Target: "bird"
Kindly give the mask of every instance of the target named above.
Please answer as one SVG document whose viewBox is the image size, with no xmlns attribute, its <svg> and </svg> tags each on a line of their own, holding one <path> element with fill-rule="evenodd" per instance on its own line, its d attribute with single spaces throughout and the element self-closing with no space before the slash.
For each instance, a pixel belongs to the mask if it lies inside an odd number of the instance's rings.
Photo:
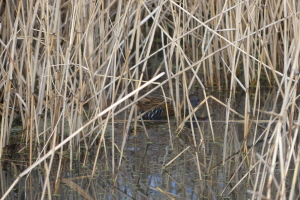
<svg viewBox="0 0 300 200">
<path fill-rule="evenodd" d="M 145 120 L 159 120 L 163 117 L 174 115 L 174 109 L 173 105 L 169 102 L 165 102 L 164 99 L 162 99 L 155 97 L 145 97 L 141 99 L 137 102 L 137 104 L 138 110 L 140 114 L 143 114 L 142 118 Z M 200 100 L 198 96 L 190 93 L 189 98 L 190 102 L 193 108 L 200 104 Z"/>
</svg>

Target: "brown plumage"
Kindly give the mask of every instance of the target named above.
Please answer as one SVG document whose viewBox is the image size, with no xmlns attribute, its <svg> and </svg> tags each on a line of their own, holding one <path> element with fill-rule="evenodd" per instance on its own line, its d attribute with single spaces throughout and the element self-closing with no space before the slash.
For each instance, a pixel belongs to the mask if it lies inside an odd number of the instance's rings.
<svg viewBox="0 0 300 200">
<path fill-rule="evenodd" d="M 164 99 L 161 99 L 153 97 L 147 97 L 140 99 L 137 103 L 137 105 L 139 113 L 145 113 L 142 118 L 145 120 L 158 120 L 162 117 L 166 117 L 167 115 L 171 116 L 174 115 L 174 109 L 173 105 L 169 102 L 165 102 Z M 190 95 L 189 96 L 190 102 L 193 107 L 195 107 L 200 104 L 200 101 L 197 95 L 192 94 Z"/>
</svg>

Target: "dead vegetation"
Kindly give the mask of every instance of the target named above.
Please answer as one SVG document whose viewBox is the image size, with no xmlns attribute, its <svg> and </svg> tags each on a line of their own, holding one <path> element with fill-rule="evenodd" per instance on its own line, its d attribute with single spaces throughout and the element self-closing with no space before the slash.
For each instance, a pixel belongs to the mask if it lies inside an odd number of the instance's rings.
<svg viewBox="0 0 300 200">
<path fill-rule="evenodd" d="M 182 112 L 190 107 L 185 100 L 191 92 L 198 94 L 203 100 L 201 105 L 210 116 L 211 110 L 209 104 L 213 102 L 223 108 L 223 149 L 221 149 L 222 163 L 225 178 L 229 183 L 222 188 L 221 195 L 231 196 L 241 184 L 246 185 L 242 193 L 251 199 L 299 199 L 299 148 L 298 131 L 300 122 L 298 105 L 299 55 L 300 45 L 299 5 L 297 1 L 203 1 L 173 1 L 169 0 L 147 1 L 70 1 L 40 1 L 0 0 L 1 25 L 0 54 L 0 111 L 1 118 L 0 157 L 6 158 L 5 150 L 13 145 L 15 152 L 25 153 L 26 168 L 16 173 L 16 179 L 10 186 L 2 184 L 2 199 L 11 194 L 13 189 L 28 173 L 30 178 L 23 182 L 29 190 L 26 198 L 33 198 L 35 184 L 30 173 L 38 167 L 44 172 L 39 175 L 43 181 L 38 198 L 44 199 L 60 192 L 60 181 L 65 183 L 87 199 L 99 198 L 96 192 L 92 195 L 67 179 L 61 180 L 62 167 L 67 162 L 71 171 L 75 159 L 83 155 L 82 165 L 87 164 L 90 150 L 94 147 L 93 160 L 85 187 L 91 188 L 92 179 L 97 173 L 100 158 L 112 181 L 110 190 L 105 192 L 130 197 L 129 193 L 115 189 L 126 157 L 124 151 L 129 131 L 135 136 L 139 134 L 138 125 L 139 117 L 134 105 L 138 99 L 153 93 L 160 94 L 177 108 L 174 119 L 167 118 L 166 125 L 171 147 L 177 144 L 176 135 L 181 133 L 186 122 L 192 119 L 193 112 L 185 117 Z M 219 180 L 205 177 L 215 165 L 204 159 L 208 156 L 204 147 L 205 137 L 198 122 L 191 129 L 190 143 L 160 167 L 168 167 L 186 152 L 190 153 L 197 179 L 212 181 L 198 188 L 199 193 L 215 200 L 219 194 L 210 184 Z M 242 124 L 241 141 L 235 148 L 241 151 L 233 166 L 227 159 L 235 152 L 229 148 L 234 130 L 231 122 L 238 119 Z M 271 101 L 273 105 L 267 109 L 262 105 L 266 98 L 261 90 L 267 87 L 275 88 Z M 253 145 L 262 140 L 263 148 L 257 152 L 245 147 L 250 134 L 253 139 Z M 242 111 L 235 109 L 235 94 L 243 94 L 241 101 L 244 107 Z M 226 92 L 226 101 L 222 102 L 218 97 L 207 93 L 212 90 Z M 214 142 L 216 129 L 210 117 L 207 127 Z M 171 198 L 177 198 L 162 188 L 151 188 Z M 121 145 L 116 143 L 117 136 L 123 138 Z M 16 136 L 13 131 L 17 125 L 20 130 Z M 122 128 L 117 129 L 115 123 L 123 123 Z M 242 176 L 238 175 L 238 171 L 246 168 Z M 148 193 L 139 191 L 142 199 Z M 266 123 L 260 127 L 262 116 Z M 10 165 L 15 165 L 16 161 L 9 161 Z"/>
</svg>

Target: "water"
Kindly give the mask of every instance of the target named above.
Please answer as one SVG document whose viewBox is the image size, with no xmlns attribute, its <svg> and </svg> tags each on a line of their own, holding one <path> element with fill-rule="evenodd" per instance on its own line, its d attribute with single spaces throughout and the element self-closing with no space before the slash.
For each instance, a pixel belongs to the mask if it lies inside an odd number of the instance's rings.
<svg viewBox="0 0 300 200">
<path fill-rule="evenodd" d="M 43 191 L 43 186 L 47 184 L 46 197 L 49 195 L 56 199 L 168 199 L 247 199 L 252 197 L 251 191 L 255 190 L 255 180 L 264 169 L 263 162 L 259 162 L 264 151 L 263 147 L 268 148 L 273 144 L 262 141 L 265 136 L 265 128 L 267 124 L 252 122 L 247 132 L 248 136 L 245 140 L 245 125 L 237 115 L 231 113 L 230 118 L 233 122 L 228 124 L 228 129 L 226 134 L 226 123 L 219 123 L 225 120 L 227 108 L 209 99 L 209 110 L 213 113 L 212 122 L 199 122 L 199 128 L 186 125 L 183 129 L 179 129 L 175 120 L 171 117 L 170 128 L 167 121 L 146 122 L 144 127 L 140 122 L 129 131 L 128 135 L 124 135 L 124 124 L 120 121 L 110 125 L 104 138 L 105 144 L 101 142 L 102 147 L 98 148 L 100 137 L 90 146 L 82 145 L 80 151 L 74 152 L 72 163 L 70 161 L 70 156 L 67 146 L 64 150 L 55 154 L 48 184 L 45 179 L 46 172 L 44 164 L 34 169 L 29 178 L 22 178 L 7 199 L 30 199 L 30 193 L 36 199 L 40 199 Z M 16 154 L 14 149 L 7 151 L 7 158 L 2 160 L 1 165 L 2 194 L 6 191 L 19 174 L 28 167 L 27 154 L 21 153 Z M 231 108 L 243 115 L 244 111 L 244 96 L 240 95 Z M 261 102 L 264 110 L 271 110 L 273 106 L 272 102 L 273 98 L 268 98 L 268 102 Z M 219 93 L 213 95 L 225 103 L 227 95 Z M 204 117 L 207 113 L 205 105 L 196 115 Z M 261 113 L 259 119 L 269 119 L 267 114 Z M 265 95 L 271 97 L 277 94 L 269 90 Z M 120 151 L 124 142 L 125 143 L 122 158 Z M 112 129 L 114 129 L 115 137 L 112 141 Z M 286 179 L 287 184 L 291 184 L 291 179 Z M 87 144 L 94 138 L 86 139 Z M 259 145 L 251 146 L 260 140 Z M 61 163 L 58 161 L 62 155 Z M 275 129 L 273 125 L 269 129 Z M 248 145 L 248 149 L 242 147 Z M 51 194 L 47 194 L 48 188 Z M 49 165 L 49 158 L 46 164 Z M 235 119 L 239 123 L 234 123 Z"/>
</svg>

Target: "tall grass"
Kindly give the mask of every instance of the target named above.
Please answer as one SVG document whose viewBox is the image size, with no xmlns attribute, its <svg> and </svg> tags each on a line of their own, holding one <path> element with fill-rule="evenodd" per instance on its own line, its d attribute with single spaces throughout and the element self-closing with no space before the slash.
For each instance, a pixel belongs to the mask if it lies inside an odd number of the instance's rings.
<svg viewBox="0 0 300 200">
<path fill-rule="evenodd" d="M 117 179 L 130 126 L 133 126 L 133 135 L 138 134 L 137 128 L 139 117 L 134 105 L 138 99 L 156 92 L 172 102 L 175 109 L 176 130 L 180 132 L 185 122 L 192 118 L 193 112 L 188 116 L 183 117 L 182 112 L 187 109 L 192 109 L 185 100 L 191 92 L 203 97 L 206 110 L 210 115 L 209 100 L 225 107 L 224 119 L 224 143 L 222 152 L 223 162 L 232 179 L 247 180 L 251 183 L 247 190 L 252 199 L 295 199 L 299 192 L 298 184 L 299 151 L 297 138 L 300 121 L 298 114 L 299 46 L 300 31 L 299 20 L 299 3 L 295 1 L 224 1 L 130 1 L 48 1 L 43 0 L 31 1 L 10 1 L 0 0 L 1 23 L 0 58 L 0 95 L 1 121 L 0 156 L 5 159 L 4 150 L 18 141 L 16 151 L 28 153 L 26 170 L 19 174 L 16 180 L 7 191 L 2 191 L 3 199 L 9 194 L 20 179 L 38 166 L 44 169 L 44 184 L 41 199 L 58 191 L 64 154 L 68 154 L 70 169 L 73 169 L 73 160 L 78 158 L 83 148 L 86 162 L 89 150 L 94 146 L 98 147 L 95 153 L 94 164 L 91 171 L 91 178 L 96 173 L 99 156 L 104 154 L 107 167 L 113 180 Z M 242 136 L 242 145 L 235 147 L 245 152 L 236 165 L 228 164 L 227 158 L 232 154 L 228 149 L 232 128 L 229 122 L 236 113 L 243 121 Z M 196 133 L 192 125 L 192 146 L 195 151 L 195 162 L 199 179 L 204 179 L 204 171 L 210 168 L 201 162 L 201 155 L 206 155 L 205 150 L 198 149 L 204 139 L 199 123 L 201 140 L 196 139 Z M 274 87 L 277 93 L 272 110 L 263 110 L 261 89 L 265 87 Z M 253 145 L 261 139 L 265 138 L 261 152 L 254 152 L 245 146 L 250 134 L 254 135 Z M 218 98 L 207 94 L 207 90 L 228 91 L 227 102 L 220 102 Z M 119 148 L 115 143 L 115 138 L 120 136 L 114 125 L 121 121 L 125 123 L 122 129 L 123 142 Z M 244 94 L 242 110 L 235 110 L 235 97 L 237 92 Z M 262 114 L 269 122 L 260 136 L 257 131 Z M 249 170 L 244 177 L 235 177 L 236 173 L 243 165 L 247 165 Z M 174 133 L 168 117 L 168 130 L 172 147 Z M 29 179 L 30 198 L 34 198 L 32 179 Z M 213 138 L 215 129 L 210 117 L 209 129 Z M 17 125 L 21 127 L 18 136 L 11 134 Z M 55 188 L 50 187 L 50 176 L 55 176 Z M 111 142 L 111 158 L 108 154 L 107 144 Z M 231 193 L 241 183 L 237 182 L 227 194 Z M 134 96 L 135 101 L 131 102 L 129 96 Z M 289 186 L 286 179 L 292 179 Z M 276 165 L 280 171 L 276 175 Z"/>
</svg>

